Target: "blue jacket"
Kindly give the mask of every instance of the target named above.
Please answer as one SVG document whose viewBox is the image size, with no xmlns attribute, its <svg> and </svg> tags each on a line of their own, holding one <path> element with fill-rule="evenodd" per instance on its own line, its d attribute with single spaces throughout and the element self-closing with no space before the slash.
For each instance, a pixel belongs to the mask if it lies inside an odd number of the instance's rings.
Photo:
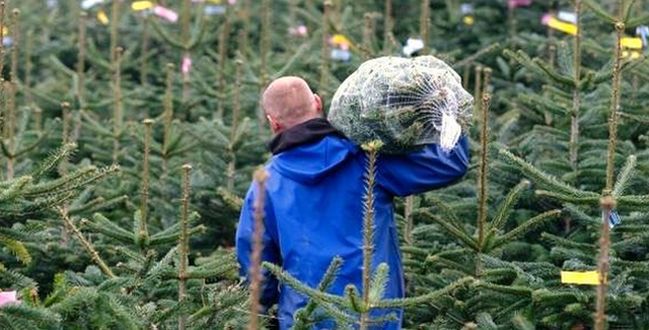
<svg viewBox="0 0 649 330">
<path fill-rule="evenodd" d="M 365 163 L 366 157 L 363 151 L 347 139 L 335 134 L 327 134 L 317 139 L 310 140 L 274 155 L 266 168 L 269 174 L 266 186 L 264 247 L 262 259 L 276 264 L 307 285 L 316 288 L 334 255 L 342 257 L 344 264 L 328 293 L 341 295 L 346 285 L 354 284 L 360 293 L 362 286 L 362 229 Z M 445 153 L 436 145 L 427 145 L 422 150 L 406 155 L 380 155 L 377 164 L 377 178 L 375 190 L 375 252 L 372 267 L 385 263 L 389 264 L 389 280 L 385 292 L 385 298 L 404 298 L 404 279 L 397 230 L 394 218 L 393 197 L 415 194 L 449 185 L 464 175 L 469 163 L 467 138 L 463 137 L 451 153 Z M 291 329 L 294 312 L 308 302 L 308 298 L 266 273 L 261 302 L 266 308 L 277 303 L 279 308 L 278 316 L 281 329 Z M 250 266 L 254 217 L 253 205 L 257 191 L 257 184 L 253 183 L 245 198 L 236 235 L 236 248 L 242 276 L 246 276 Z M 402 310 L 386 311 L 374 311 L 373 317 L 394 313 L 399 319 L 374 328 L 378 329 L 400 329 Z M 320 322 L 315 329 L 332 329 L 331 322 Z"/>
</svg>

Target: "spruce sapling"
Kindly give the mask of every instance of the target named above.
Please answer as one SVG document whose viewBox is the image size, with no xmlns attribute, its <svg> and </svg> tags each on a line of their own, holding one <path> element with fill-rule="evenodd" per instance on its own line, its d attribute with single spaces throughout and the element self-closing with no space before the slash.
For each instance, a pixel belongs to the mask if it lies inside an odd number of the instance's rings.
<svg viewBox="0 0 649 330">
<path fill-rule="evenodd" d="M 430 42 L 429 44 L 430 39 L 429 35 L 430 29 L 430 0 L 421 0 L 421 5 L 420 3 L 421 9 L 419 27 L 419 34 L 424 44 L 424 47 L 421 52 L 424 54 L 428 54 L 430 51 Z"/>
<path fill-rule="evenodd" d="M 91 257 L 93 261 L 97 264 L 104 274 L 110 278 L 114 278 L 116 277 L 112 271 L 101 257 L 95 247 L 86 239 L 78 228 L 69 216 L 67 211 L 64 207 L 59 207 L 58 211 L 67 228 L 71 229 L 76 239 L 79 241 L 86 251 Z"/>
<path fill-rule="evenodd" d="M 573 172 L 575 172 L 575 181 L 578 177 L 577 175 L 578 169 L 578 152 L 579 144 L 578 140 L 579 134 L 579 121 L 581 102 L 581 87 L 580 85 L 582 65 L 581 60 L 581 40 L 582 36 L 581 21 L 581 0 L 575 0 L 574 8 L 577 19 L 576 26 L 577 32 L 573 39 L 573 75 L 574 73 L 573 99 L 571 115 L 571 125 L 569 147 L 570 162 Z"/>
<path fill-rule="evenodd" d="M 218 69 L 216 90 L 218 94 L 218 105 L 216 114 L 216 118 L 219 119 L 223 118 L 226 99 L 226 71 L 225 73 L 228 56 L 228 47 L 231 22 L 229 17 L 227 14 L 220 28 L 218 42 Z M 240 44 L 239 48 L 242 49 Z"/>
<path fill-rule="evenodd" d="M 76 88 L 75 92 L 79 108 L 81 109 L 85 108 L 85 77 L 86 63 L 85 65 L 86 57 L 86 43 L 87 19 L 87 13 L 84 11 L 80 12 L 78 27 L 78 39 L 77 43 L 78 51 L 78 56 L 76 68 L 77 77 Z"/>
<path fill-rule="evenodd" d="M 392 28 L 393 23 L 392 12 L 392 0 L 385 0 L 384 6 L 383 25 L 384 23 L 383 50 L 383 55 L 389 55 L 391 52 L 391 42 L 390 38 L 392 34 Z"/>
<path fill-rule="evenodd" d="M 264 212 L 266 197 L 266 182 L 268 178 L 268 174 L 265 169 L 261 168 L 254 173 L 254 180 L 257 185 L 257 195 L 254 204 L 254 220 L 253 243 L 253 248 L 250 259 L 251 263 L 249 272 L 250 282 L 250 319 L 248 325 L 248 330 L 257 330 L 259 327 L 259 314 L 261 310 L 259 302 L 261 295 L 263 276 L 261 270 L 261 257 L 263 246 L 264 224 Z"/>
<path fill-rule="evenodd" d="M 376 181 L 377 161 L 382 142 L 378 141 L 373 141 L 362 146 L 367 154 L 365 178 L 365 194 L 363 200 L 363 249 L 362 300 L 363 306 L 360 321 L 360 330 L 367 330 L 370 320 L 369 316 L 370 296 L 370 283 L 372 271 L 372 264 L 374 253 L 375 209 L 374 205 L 375 201 L 374 192 Z M 378 299 L 382 298 L 380 294 Z"/>
<path fill-rule="evenodd" d="M 619 11 L 618 18 L 614 25 L 616 31 L 611 97 L 609 119 L 609 131 L 606 176 L 606 186 L 602 194 L 603 196 L 600 202 L 602 213 L 602 219 L 599 243 L 599 252 L 597 264 L 598 276 L 599 283 L 597 287 L 597 293 L 595 323 L 595 330 L 604 330 L 606 327 L 606 307 L 607 279 L 610 266 L 609 256 L 611 243 L 609 219 L 616 204 L 615 196 L 611 195 L 614 183 L 615 167 L 615 151 L 617 142 L 618 114 L 620 107 L 621 83 L 621 64 L 622 60 L 621 55 L 621 41 L 625 27 L 624 19 L 625 9 L 623 0 L 618 0 L 618 7 Z"/>
<path fill-rule="evenodd" d="M 113 59 L 111 63 L 111 67 L 113 71 L 113 97 L 114 101 L 113 110 L 113 147 L 112 160 L 116 165 L 119 161 L 120 149 L 120 139 L 122 135 L 123 123 L 123 109 L 122 90 L 121 86 L 122 82 L 121 68 L 122 64 L 123 48 L 119 47 L 113 50 Z M 118 5 L 114 5 L 120 1 L 114 1 L 113 4 L 114 11 Z"/>
<path fill-rule="evenodd" d="M 327 89 L 328 82 L 330 53 L 329 40 L 329 29 L 331 12 L 333 5 L 332 0 L 324 0 L 324 11 L 322 17 L 321 27 L 322 33 L 322 39 L 320 59 L 320 67 L 318 91 L 323 100 L 327 100 L 328 94 L 328 87 Z"/>
<path fill-rule="evenodd" d="M 241 97 L 243 66 L 244 62 L 238 57 L 235 62 L 236 64 L 236 73 L 234 93 L 233 101 L 232 118 L 231 120 L 229 142 L 227 147 L 230 160 L 229 159 L 227 170 L 227 182 L 226 187 L 228 191 L 233 191 L 234 187 L 236 171 L 236 155 L 235 142 L 237 142 L 237 134 L 239 134 L 239 118 L 241 110 Z"/>
<path fill-rule="evenodd" d="M 188 274 L 187 272 L 188 266 L 189 244 L 189 235 L 188 231 L 189 213 L 190 191 L 190 176 L 192 165 L 186 164 L 182 166 L 183 172 L 182 208 L 181 210 L 180 227 L 180 234 L 178 244 L 179 263 L 178 270 L 179 285 L 178 286 L 178 303 L 181 304 L 186 299 L 187 291 L 186 287 Z M 184 330 L 186 326 L 187 318 L 183 312 L 179 317 L 178 326 L 179 330 Z"/>
</svg>

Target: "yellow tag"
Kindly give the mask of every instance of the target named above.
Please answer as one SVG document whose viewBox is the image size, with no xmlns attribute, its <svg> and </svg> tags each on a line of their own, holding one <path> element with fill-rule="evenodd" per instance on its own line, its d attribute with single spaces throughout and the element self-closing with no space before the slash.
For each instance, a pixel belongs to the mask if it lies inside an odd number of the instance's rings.
<svg viewBox="0 0 649 330">
<path fill-rule="evenodd" d="M 551 17 L 548 22 L 548 26 L 556 30 L 558 30 L 571 35 L 576 35 L 578 31 L 576 24 L 564 22 L 554 17 Z"/>
<path fill-rule="evenodd" d="M 108 25 L 109 21 L 107 14 L 102 10 L 100 10 L 97 14 L 97 19 L 104 25 Z"/>
<path fill-rule="evenodd" d="M 136 11 L 140 11 L 150 9 L 154 7 L 154 4 L 150 1 L 134 1 L 131 6 L 132 10 Z"/>
<path fill-rule="evenodd" d="M 2 28 L 3 36 L 8 36 L 9 34 L 9 30 L 6 26 Z"/>
<path fill-rule="evenodd" d="M 638 59 L 642 57 L 642 53 L 640 51 L 636 50 L 623 50 L 621 56 L 622 58 L 636 60 L 634 59 Z"/>
<path fill-rule="evenodd" d="M 473 16 L 469 15 L 470 16 L 465 16 L 463 19 L 464 24 L 469 26 L 474 24 L 474 20 L 475 21 Z"/>
<path fill-rule="evenodd" d="M 622 47 L 623 47 L 631 49 L 642 49 L 643 45 L 642 44 L 642 40 L 641 38 L 633 37 L 622 37 L 620 41 L 621 48 Z"/>
<path fill-rule="evenodd" d="M 335 45 L 342 45 L 349 46 L 351 45 L 351 41 L 345 36 L 341 34 L 335 34 L 335 35 L 331 37 L 331 43 Z"/>
<path fill-rule="evenodd" d="M 222 0 L 207 0 L 207 2 L 210 2 L 216 4 L 221 4 Z"/>
<path fill-rule="evenodd" d="M 599 275 L 597 271 L 587 271 L 583 272 L 575 271 L 561 271 L 561 283 L 570 284 L 599 285 Z"/>
</svg>

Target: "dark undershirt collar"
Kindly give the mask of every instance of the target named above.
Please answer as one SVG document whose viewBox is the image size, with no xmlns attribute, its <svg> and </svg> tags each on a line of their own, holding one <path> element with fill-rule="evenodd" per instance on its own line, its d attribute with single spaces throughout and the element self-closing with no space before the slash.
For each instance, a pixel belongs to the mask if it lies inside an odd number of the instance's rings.
<svg viewBox="0 0 649 330">
<path fill-rule="evenodd" d="M 278 134 L 268 143 L 268 147 L 274 156 L 275 155 L 292 148 L 300 145 L 315 142 L 320 140 L 326 136 L 333 135 L 344 137 L 344 135 L 330 124 L 325 118 L 315 118 L 294 126 Z"/>
</svg>

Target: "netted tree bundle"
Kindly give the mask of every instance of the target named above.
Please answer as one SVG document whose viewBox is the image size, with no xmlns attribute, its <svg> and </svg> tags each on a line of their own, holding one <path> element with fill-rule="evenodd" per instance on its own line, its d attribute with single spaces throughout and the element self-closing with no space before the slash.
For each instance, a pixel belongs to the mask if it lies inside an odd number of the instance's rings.
<svg viewBox="0 0 649 330">
<path fill-rule="evenodd" d="M 383 152 L 392 153 L 405 153 L 416 149 L 424 144 L 437 143 L 447 150 L 452 149 L 470 121 L 473 97 L 463 89 L 460 76 L 446 63 L 432 56 L 421 56 L 411 59 L 396 57 L 382 57 L 366 61 L 342 83 L 334 95 L 328 117 L 331 123 L 356 143 L 360 144 L 377 139 L 384 143 Z"/>
</svg>

